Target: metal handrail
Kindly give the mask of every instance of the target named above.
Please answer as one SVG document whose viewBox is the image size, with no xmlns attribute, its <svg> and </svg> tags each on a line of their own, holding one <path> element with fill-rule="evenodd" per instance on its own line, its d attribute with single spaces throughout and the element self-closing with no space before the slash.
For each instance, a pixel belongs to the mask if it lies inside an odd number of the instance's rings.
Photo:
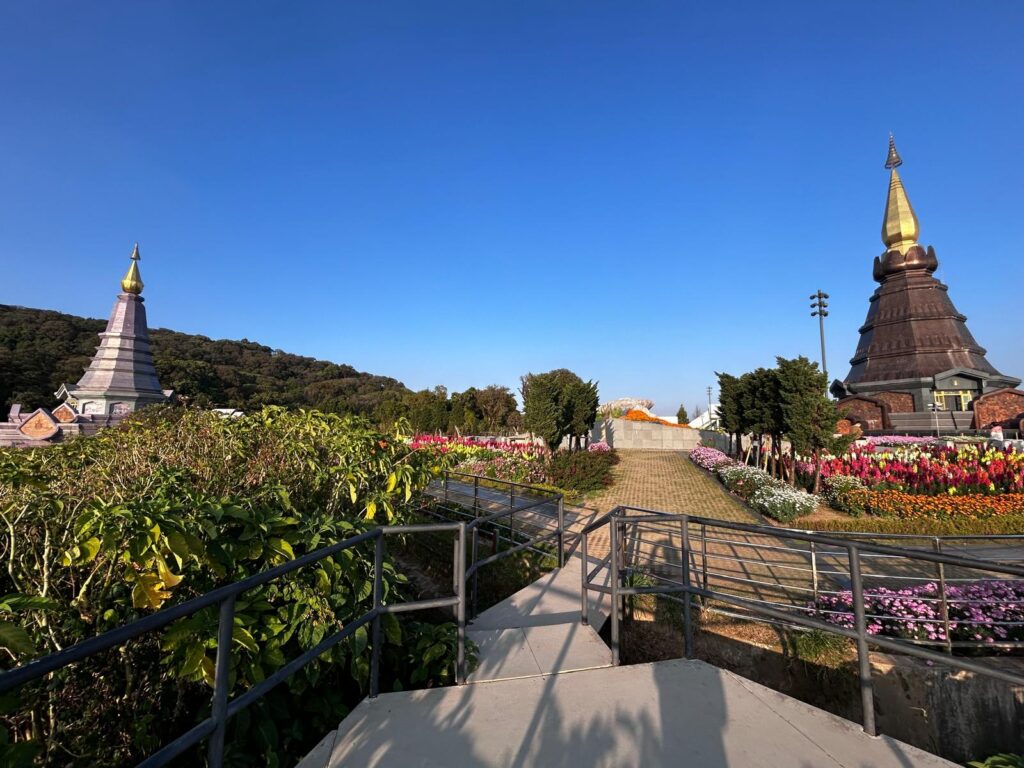
<svg viewBox="0 0 1024 768">
<path fill-rule="evenodd" d="M 560 493 L 514 483 L 508 485 L 554 494 L 549 498 L 467 521 L 398 525 L 377 527 L 303 555 L 285 563 L 152 614 L 16 668 L 0 673 L 0 695 L 69 665 L 84 660 L 215 605 L 219 612 L 213 694 L 210 716 L 138 764 L 139 768 L 161 767 L 208 737 L 207 760 L 211 768 L 222 766 L 226 728 L 229 720 L 308 664 L 367 624 L 371 625 L 370 699 L 378 696 L 382 615 L 440 608 L 455 608 L 457 628 L 456 684 L 466 683 L 465 639 L 468 606 L 467 583 L 473 577 L 473 609 L 475 613 L 476 575 L 483 566 L 547 539 L 557 538 L 559 568 L 564 564 L 564 502 Z M 234 699 L 227 698 L 236 599 L 247 590 L 263 585 L 299 569 L 370 541 L 374 542 L 372 608 L 356 618 Z M 383 603 L 383 542 L 387 535 L 457 532 L 453 554 L 453 595 L 388 605 Z M 483 523 L 557 501 L 557 529 L 486 558 L 477 561 L 477 535 Z M 467 569 L 467 536 L 472 533 L 472 561 Z M 474 487 L 479 488 L 479 477 L 456 472 L 462 477 L 474 477 Z M 474 501 L 474 512 L 479 512 L 478 499 Z"/>
<path fill-rule="evenodd" d="M 984 561 L 975 558 L 839 539 L 811 532 L 773 528 L 660 511 L 619 506 L 583 530 L 581 552 L 584 564 L 581 580 L 581 622 L 587 624 L 588 593 L 592 591 L 611 596 L 611 628 L 610 635 L 613 664 L 620 663 L 620 626 L 625 596 L 650 594 L 668 597 L 682 594 L 684 633 L 684 652 L 688 659 L 693 657 L 693 634 L 692 601 L 695 596 L 744 609 L 746 618 L 818 630 L 846 637 L 856 641 L 864 730 L 872 735 L 876 734 L 869 645 L 943 664 L 1017 685 L 1024 685 L 1024 676 L 1003 671 L 963 657 L 955 657 L 921 646 L 919 642 L 869 634 L 861 563 L 863 554 L 889 555 L 938 565 L 943 618 L 930 621 L 945 624 L 949 652 L 949 620 L 943 572 L 946 565 L 986 572 L 1024 577 L 1024 567 Z M 849 567 L 854 626 L 849 628 L 781 608 L 785 605 L 708 588 L 707 552 L 694 552 L 690 540 L 692 525 L 698 525 L 704 538 L 708 527 L 793 539 L 809 543 L 812 549 L 800 551 L 812 554 L 818 545 L 838 548 L 845 554 Z M 649 523 L 679 525 L 683 541 L 681 563 L 682 583 L 660 578 L 661 584 L 647 587 L 627 587 L 623 579 L 630 569 L 625 561 L 626 527 Z M 610 585 L 596 584 L 594 580 L 604 563 L 589 572 L 587 555 L 589 535 L 606 524 L 609 528 L 609 556 Z M 701 554 L 703 568 L 700 583 L 694 585 L 691 561 L 695 554 Z M 817 592 L 817 573 L 814 588 Z"/>
<path fill-rule="evenodd" d="M 478 571 L 483 566 L 526 549 L 535 549 L 538 544 L 555 539 L 557 562 L 559 568 L 564 567 L 565 551 L 565 533 L 564 496 L 561 492 L 515 482 L 454 471 L 445 471 L 442 481 L 442 498 L 445 503 L 452 502 L 453 496 L 470 498 L 468 493 L 452 492 L 450 488 L 450 480 L 453 476 L 472 480 L 472 507 L 474 519 L 467 523 L 467 530 L 471 535 L 471 563 L 466 572 L 466 578 L 473 578 L 470 598 L 471 615 L 476 617 L 478 600 Z M 534 536 L 505 550 L 499 551 L 499 532 L 495 533 L 493 554 L 478 561 L 479 533 L 485 523 L 494 523 L 496 529 L 500 529 L 499 519 L 509 518 L 510 543 L 516 534 L 512 521 L 515 515 L 548 506 L 555 503 L 555 530 Z M 487 505 L 500 504 L 505 502 L 492 499 L 481 499 L 480 492 L 481 482 L 492 486 L 507 487 L 509 491 L 508 508 L 482 514 L 481 501 Z M 537 498 L 525 497 L 526 503 L 516 504 L 515 489 L 527 489 L 531 496 L 541 496 Z"/>
</svg>

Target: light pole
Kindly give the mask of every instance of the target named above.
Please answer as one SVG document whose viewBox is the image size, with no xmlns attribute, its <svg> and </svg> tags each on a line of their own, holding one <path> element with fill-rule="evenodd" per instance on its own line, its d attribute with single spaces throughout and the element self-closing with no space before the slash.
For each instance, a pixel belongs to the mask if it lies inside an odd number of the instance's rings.
<svg viewBox="0 0 1024 768">
<path fill-rule="evenodd" d="M 817 316 L 819 320 L 819 326 L 822 370 L 825 376 L 827 393 L 829 384 L 828 379 L 825 344 L 824 319 L 829 314 L 827 310 L 829 295 L 818 289 L 817 292 L 809 297 L 812 301 L 811 305 L 811 317 Z"/>
<path fill-rule="evenodd" d="M 708 420 L 709 428 L 714 428 L 715 424 L 715 415 L 712 408 L 712 387 L 708 386 L 706 390 L 708 401 Z"/>
</svg>

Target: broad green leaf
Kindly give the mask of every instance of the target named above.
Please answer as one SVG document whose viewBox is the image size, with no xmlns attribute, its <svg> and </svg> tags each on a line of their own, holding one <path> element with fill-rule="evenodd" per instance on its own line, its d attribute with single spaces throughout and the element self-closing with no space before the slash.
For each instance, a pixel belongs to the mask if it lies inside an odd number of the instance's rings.
<svg viewBox="0 0 1024 768">
<path fill-rule="evenodd" d="M 169 530 L 166 534 L 168 548 L 177 559 L 179 567 L 184 559 L 188 557 L 191 553 L 186 537 L 182 532 L 175 530 Z"/>
<path fill-rule="evenodd" d="M 257 644 L 252 634 L 246 628 L 239 626 L 233 627 L 232 636 L 235 642 L 254 653 L 258 653 L 259 649 Z"/>
<path fill-rule="evenodd" d="M 0 611 L 13 612 L 33 610 L 54 610 L 60 607 L 58 603 L 53 599 L 41 596 L 17 593 L 13 593 L 0 597 Z"/>
<path fill-rule="evenodd" d="M 288 559 L 294 559 L 294 553 L 290 544 L 286 540 L 276 537 L 268 540 L 267 545 L 272 551 L 285 557 Z"/>
<path fill-rule="evenodd" d="M 78 564 L 82 564 L 90 562 L 95 559 L 100 550 L 101 544 L 100 539 L 96 537 L 92 537 L 79 545 L 81 552 L 80 556 L 78 560 Z"/>
<path fill-rule="evenodd" d="M 368 501 L 366 508 L 366 519 L 370 519 L 374 518 L 377 509 L 377 505 L 375 501 Z"/>
<path fill-rule="evenodd" d="M 395 488 L 397 484 L 397 476 L 393 471 L 388 477 L 386 489 L 387 493 L 391 493 Z"/>
<path fill-rule="evenodd" d="M 202 672 L 204 681 L 211 687 L 213 687 L 215 683 L 215 662 L 208 657 L 204 655 L 200 665 Z"/>
<path fill-rule="evenodd" d="M 0 647 L 9 650 L 17 656 L 31 655 L 35 653 L 35 646 L 29 634 L 21 627 L 15 624 L 8 622 L 0 622 Z"/>
<path fill-rule="evenodd" d="M 201 642 L 194 642 L 187 648 L 184 661 L 180 671 L 181 676 L 190 676 L 200 671 L 202 662 L 206 656 L 205 647 Z"/>
</svg>

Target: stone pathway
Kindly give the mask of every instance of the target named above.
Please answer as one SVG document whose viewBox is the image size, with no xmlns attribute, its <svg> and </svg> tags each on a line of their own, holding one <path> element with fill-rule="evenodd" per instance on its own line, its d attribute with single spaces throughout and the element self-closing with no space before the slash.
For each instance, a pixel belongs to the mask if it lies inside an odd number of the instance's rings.
<svg viewBox="0 0 1024 768">
<path fill-rule="evenodd" d="M 606 513 L 617 505 L 625 505 L 662 511 L 688 514 L 745 523 L 761 523 L 760 518 L 727 493 L 717 481 L 694 465 L 683 452 L 626 450 L 618 452 L 622 460 L 613 470 L 614 484 L 605 491 L 587 500 L 583 506 L 594 509 L 598 515 Z"/>
</svg>

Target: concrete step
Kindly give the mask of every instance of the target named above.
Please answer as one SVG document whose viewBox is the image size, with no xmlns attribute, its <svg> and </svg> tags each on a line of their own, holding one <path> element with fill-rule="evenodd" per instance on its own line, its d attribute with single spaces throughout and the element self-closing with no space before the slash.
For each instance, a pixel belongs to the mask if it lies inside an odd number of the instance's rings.
<svg viewBox="0 0 1024 768">
<path fill-rule="evenodd" d="M 466 636 L 478 645 L 479 665 L 467 678 L 469 684 L 552 674 L 611 666 L 611 651 L 592 628 L 577 621 L 571 623 L 502 629 L 470 629 Z"/>
<path fill-rule="evenodd" d="M 579 623 L 581 607 L 580 595 L 582 560 L 575 556 L 567 559 L 563 568 L 554 570 L 496 605 L 480 613 L 471 623 L 471 630 L 500 629 L 574 623 Z M 588 619 L 591 626 L 599 630 L 608 616 L 609 599 L 607 595 L 590 592 L 588 603 Z M 608 570 L 603 569 L 603 584 L 608 584 Z M 597 563 L 591 563 L 591 570 Z"/>
<path fill-rule="evenodd" d="M 953 764 L 888 737 L 870 738 L 855 724 L 700 661 L 673 661 L 506 680 L 493 683 L 385 694 L 360 703 L 335 731 L 328 760 L 301 764 L 303 768 L 340 768 L 347 765 L 369 768 L 475 768 L 600 766 L 606 768 L 700 766 L 704 768 L 776 768 L 783 765 L 839 768 L 950 768 Z M 317 749 L 318 760 L 326 751 L 322 743 Z"/>
</svg>

